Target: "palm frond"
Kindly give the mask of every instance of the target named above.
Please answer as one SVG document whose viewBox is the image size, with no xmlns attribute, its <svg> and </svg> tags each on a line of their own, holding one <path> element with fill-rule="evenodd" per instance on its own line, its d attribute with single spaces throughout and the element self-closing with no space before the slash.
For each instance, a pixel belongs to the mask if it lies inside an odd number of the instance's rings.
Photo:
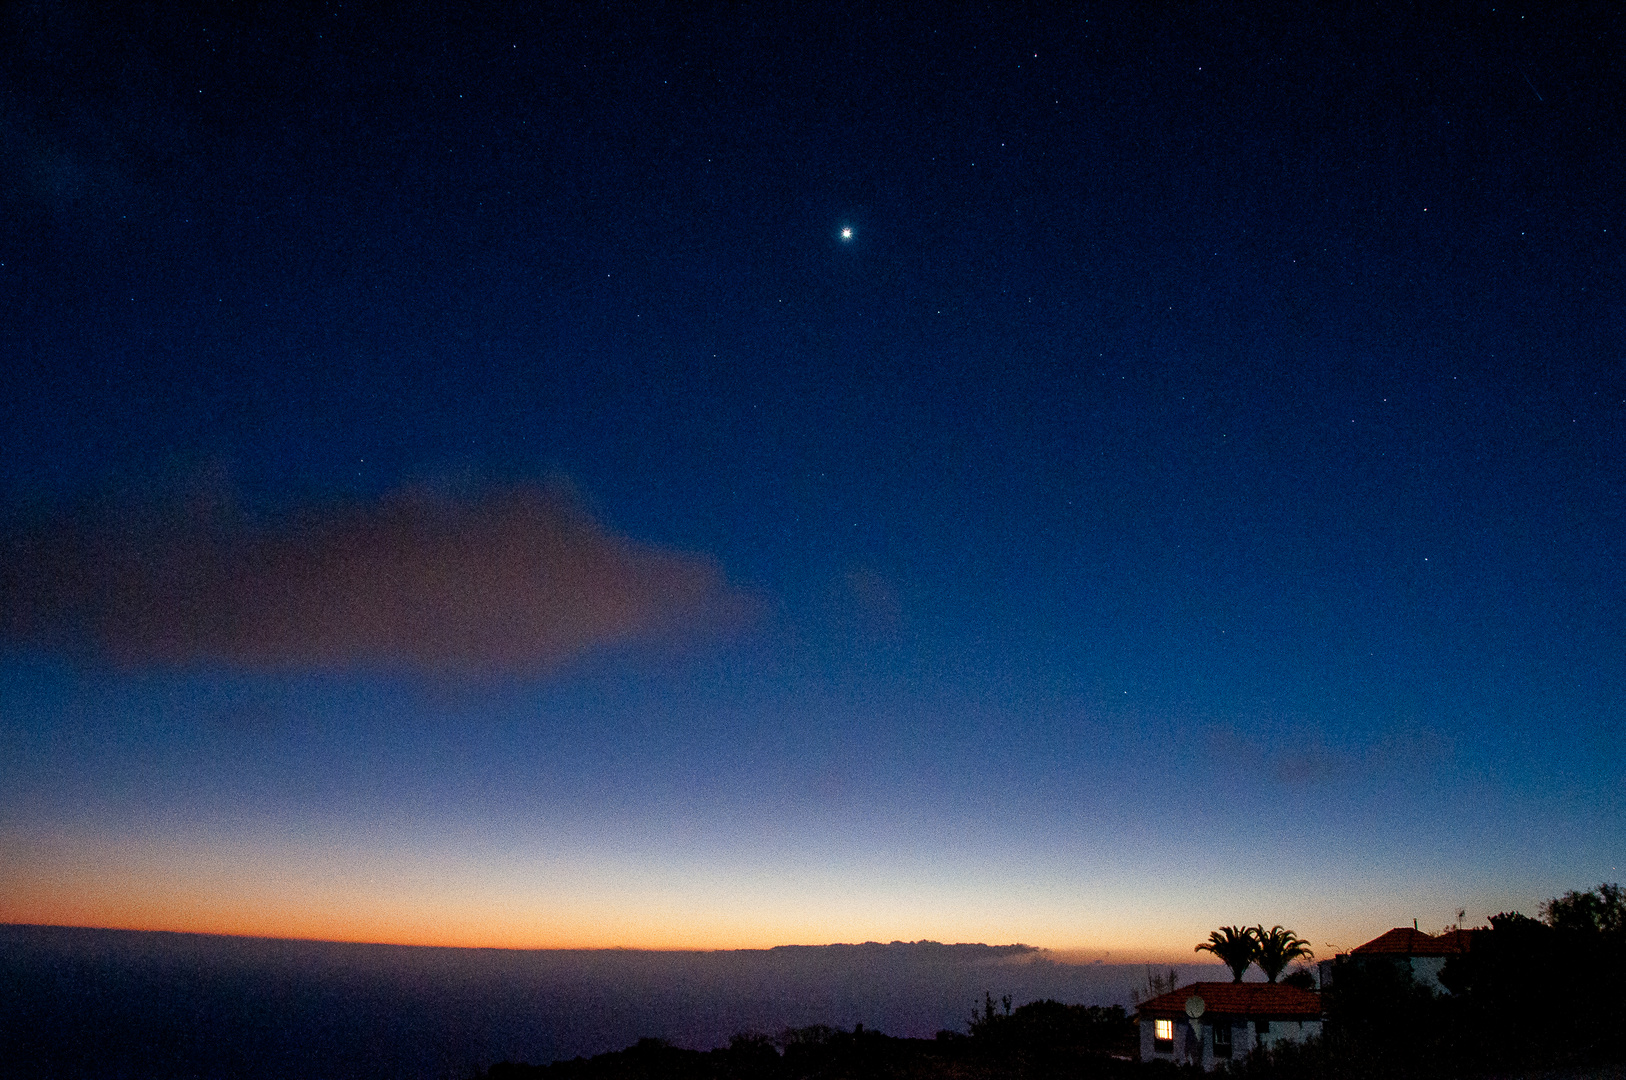
<svg viewBox="0 0 1626 1080">
<path fill-rule="evenodd" d="M 1313 951 L 1308 942 L 1298 937 L 1295 932 L 1278 925 L 1267 931 L 1261 924 L 1251 928 L 1258 946 L 1256 960 L 1268 981 L 1274 983 L 1285 968 L 1294 960 L 1313 958 Z"/>
<path fill-rule="evenodd" d="M 1244 926 L 1227 926 L 1211 932 L 1208 941 L 1198 944 L 1193 951 L 1210 951 L 1229 967 L 1233 975 L 1233 981 L 1240 982 L 1249 965 L 1257 959 L 1259 944 L 1254 929 Z"/>
</svg>

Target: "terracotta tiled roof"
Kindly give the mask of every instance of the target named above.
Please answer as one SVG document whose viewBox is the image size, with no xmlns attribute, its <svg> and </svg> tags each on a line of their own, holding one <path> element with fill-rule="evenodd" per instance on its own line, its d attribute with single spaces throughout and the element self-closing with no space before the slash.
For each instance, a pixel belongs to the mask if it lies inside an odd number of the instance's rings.
<svg viewBox="0 0 1626 1080">
<path fill-rule="evenodd" d="M 1448 947 L 1452 947 L 1456 952 L 1467 952 L 1472 946 L 1474 935 L 1480 931 L 1471 929 L 1458 929 L 1442 933 L 1437 939 Z"/>
<path fill-rule="evenodd" d="M 1413 928 L 1398 927 L 1350 951 L 1355 955 L 1370 955 L 1375 954 L 1421 956 L 1451 956 L 1465 951 L 1470 947 L 1472 931 L 1463 930 L 1451 931 L 1436 938 Z"/>
<path fill-rule="evenodd" d="M 1205 1014 L 1257 1017 L 1319 1018 L 1323 1012 L 1319 993 L 1287 985 L 1255 982 L 1197 982 L 1151 999 L 1139 1005 L 1138 1010 L 1143 1014 L 1185 1016 L 1186 1001 L 1194 995 L 1203 998 Z"/>
</svg>

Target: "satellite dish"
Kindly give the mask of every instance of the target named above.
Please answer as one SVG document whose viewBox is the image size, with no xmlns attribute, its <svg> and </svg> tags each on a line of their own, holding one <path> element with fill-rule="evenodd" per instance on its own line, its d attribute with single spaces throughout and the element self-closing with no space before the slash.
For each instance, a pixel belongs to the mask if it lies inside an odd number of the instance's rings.
<svg viewBox="0 0 1626 1080">
<path fill-rule="evenodd" d="M 1205 1001 L 1199 996 L 1195 994 L 1188 998 L 1185 1004 L 1185 1010 L 1188 1017 L 1194 1020 L 1202 1016 L 1205 1010 Z"/>
</svg>

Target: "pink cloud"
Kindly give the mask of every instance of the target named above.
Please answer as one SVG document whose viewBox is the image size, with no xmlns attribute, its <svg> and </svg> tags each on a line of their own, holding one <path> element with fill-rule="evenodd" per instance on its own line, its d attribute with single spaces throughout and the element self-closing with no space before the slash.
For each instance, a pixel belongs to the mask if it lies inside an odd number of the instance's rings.
<svg viewBox="0 0 1626 1080">
<path fill-rule="evenodd" d="M 545 670 L 596 647 L 651 637 L 691 636 L 741 619 L 750 605 L 706 558 L 652 548 L 612 534 L 563 497 L 533 488 L 518 488 L 463 501 L 404 494 L 370 505 L 312 512 L 268 526 L 223 528 L 181 518 L 60 526 L 13 538 L 0 585 L 0 629 L 12 642 L 90 648 L 124 664 L 179 664 L 216 661 L 266 669 L 395 666 L 446 672 L 529 672 Z"/>
</svg>

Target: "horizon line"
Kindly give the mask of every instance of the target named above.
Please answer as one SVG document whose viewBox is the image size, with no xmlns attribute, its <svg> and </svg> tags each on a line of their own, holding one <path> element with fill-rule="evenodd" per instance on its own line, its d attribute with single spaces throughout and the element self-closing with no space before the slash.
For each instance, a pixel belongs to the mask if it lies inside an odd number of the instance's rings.
<svg viewBox="0 0 1626 1080">
<path fill-rule="evenodd" d="M 692 954 L 766 952 L 790 949 L 815 949 L 914 946 L 950 948 L 974 948 L 1009 951 L 1016 955 L 1039 957 L 1068 966 L 1157 966 L 1165 964 L 1186 967 L 1225 967 L 1218 962 L 1198 960 L 1107 960 L 1107 950 L 1100 950 L 1101 955 L 1089 960 L 1069 960 L 1058 957 L 1097 952 L 1086 948 L 1037 946 L 1025 943 L 945 942 L 930 939 L 879 941 L 806 943 L 790 942 L 769 946 L 707 947 L 666 947 L 635 945 L 577 945 L 539 946 L 441 944 L 350 938 L 333 938 L 128 926 L 2 921 L 0 929 L 55 930 L 204 937 L 236 940 L 382 947 L 404 949 L 521 952 L 636 952 L 670 954 Z"/>
</svg>

